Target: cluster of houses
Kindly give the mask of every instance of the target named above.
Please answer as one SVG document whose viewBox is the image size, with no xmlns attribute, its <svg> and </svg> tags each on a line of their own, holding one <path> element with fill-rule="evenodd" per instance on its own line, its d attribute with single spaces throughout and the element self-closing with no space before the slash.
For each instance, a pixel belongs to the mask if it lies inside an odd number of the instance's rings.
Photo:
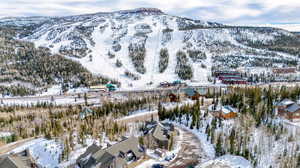
<svg viewBox="0 0 300 168">
<path fill-rule="evenodd" d="M 127 138 L 123 137 L 123 140 L 117 143 L 104 148 L 95 144 L 89 146 L 83 154 L 79 156 L 76 161 L 76 165 L 81 168 L 91 168 L 89 167 L 98 168 L 125 168 L 130 167 L 140 160 L 146 157 L 145 151 L 146 147 L 155 150 L 155 154 L 161 157 L 164 156 L 165 152 L 169 149 L 171 141 L 170 140 L 173 133 L 175 129 L 172 124 L 162 123 L 155 121 L 148 121 L 143 128 L 142 136 L 140 137 L 142 141 L 136 137 L 131 137 Z"/>
<path fill-rule="evenodd" d="M 215 71 L 214 70 L 213 75 L 224 84 L 229 84 L 227 85 L 234 84 L 247 84 L 247 80 L 243 78 L 242 79 L 242 75 L 241 73 L 237 71 L 225 70 L 217 70 L 219 71 Z"/>
<path fill-rule="evenodd" d="M 25 150 L 21 152 L 16 154 L 8 154 L 0 155 L 0 168 L 36 168 L 38 167 L 35 163 L 28 150 Z"/>
<path fill-rule="evenodd" d="M 280 116 L 290 120 L 293 121 L 299 119 L 300 119 L 300 105 L 296 102 L 293 101 L 289 99 L 283 99 L 283 100 L 277 103 L 276 104 L 275 113 Z"/>
</svg>

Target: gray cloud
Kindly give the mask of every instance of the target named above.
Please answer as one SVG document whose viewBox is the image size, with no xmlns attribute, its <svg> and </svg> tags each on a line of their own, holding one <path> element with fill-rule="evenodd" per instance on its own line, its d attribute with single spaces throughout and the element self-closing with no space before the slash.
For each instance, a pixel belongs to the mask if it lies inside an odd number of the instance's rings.
<svg viewBox="0 0 300 168">
<path fill-rule="evenodd" d="M 155 7 L 173 15 L 177 15 L 197 19 L 221 22 L 222 23 L 239 24 L 256 23 L 254 24 L 277 23 L 300 23 L 300 1 L 298 0 L 233 0 L 187 0 L 183 2 L 182 0 L 133 0 L 8 0 L 0 2 L 0 17 L 19 16 L 61 16 L 82 14 L 100 12 L 105 12 L 142 7 Z"/>
</svg>

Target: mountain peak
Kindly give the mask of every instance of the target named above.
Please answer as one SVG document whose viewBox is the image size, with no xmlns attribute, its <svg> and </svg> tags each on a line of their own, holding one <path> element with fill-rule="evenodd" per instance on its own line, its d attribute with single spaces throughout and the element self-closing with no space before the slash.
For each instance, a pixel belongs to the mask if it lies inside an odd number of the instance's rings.
<svg viewBox="0 0 300 168">
<path fill-rule="evenodd" d="M 165 13 L 160 10 L 161 9 L 153 8 L 147 8 L 141 7 L 143 8 L 139 8 L 128 10 L 122 10 L 118 12 L 121 13 L 153 13 L 158 14 L 162 14 Z"/>
</svg>

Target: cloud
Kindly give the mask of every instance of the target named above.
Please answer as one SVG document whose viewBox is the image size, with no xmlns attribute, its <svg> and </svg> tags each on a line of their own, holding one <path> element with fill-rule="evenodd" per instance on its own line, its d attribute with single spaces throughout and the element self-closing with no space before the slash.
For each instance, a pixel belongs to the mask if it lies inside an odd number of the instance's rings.
<svg viewBox="0 0 300 168">
<path fill-rule="evenodd" d="M 84 14 L 88 13 L 103 12 L 130 9 L 141 7 L 152 7 L 161 9 L 167 13 L 191 18 L 198 19 L 221 22 L 222 23 L 237 24 L 258 23 L 256 24 L 273 23 L 275 22 L 286 23 L 290 22 L 295 23 L 300 23 L 300 11 L 298 10 L 300 7 L 300 0 L 217 0 L 184 0 L 186 1 L 178 0 L 134 0 L 8 0 L 0 2 L 0 17 L 17 16 L 60 16 Z"/>
</svg>

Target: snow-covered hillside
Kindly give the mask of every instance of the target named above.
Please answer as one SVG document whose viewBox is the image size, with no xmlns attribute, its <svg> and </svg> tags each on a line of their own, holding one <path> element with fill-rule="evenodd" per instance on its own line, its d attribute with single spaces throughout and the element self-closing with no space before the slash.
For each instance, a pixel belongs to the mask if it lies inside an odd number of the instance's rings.
<svg viewBox="0 0 300 168">
<path fill-rule="evenodd" d="M 142 8 L 139 9 L 106 13 L 61 17 L 44 17 L 10 18 L 0 19 L 0 26 L 7 26 L 22 27 L 22 30 L 18 29 L 18 38 L 34 42 L 38 46 L 49 47 L 53 53 L 59 53 L 71 59 L 78 61 L 85 67 L 93 73 L 118 80 L 122 83 L 122 87 L 125 88 L 131 85 L 135 87 L 144 86 L 151 82 L 157 83 L 165 81 L 172 81 L 180 78 L 193 80 L 202 83 L 208 83 L 208 78 L 212 66 L 217 66 L 219 65 L 231 67 L 244 66 L 268 66 L 287 64 L 296 60 L 296 57 L 287 53 L 281 53 L 268 50 L 269 45 L 274 45 L 280 43 L 282 39 L 295 40 L 295 36 L 287 31 L 271 28 L 243 27 L 238 27 L 226 26 L 221 24 L 188 19 L 175 16 L 168 15 L 157 9 Z M 166 49 L 167 56 L 161 54 L 161 49 Z M 178 74 L 189 73 L 191 69 L 192 75 L 183 76 Z M 178 51 L 183 51 L 182 55 L 178 57 Z M 266 46 L 264 49 L 257 47 L 259 45 Z"/>
</svg>

